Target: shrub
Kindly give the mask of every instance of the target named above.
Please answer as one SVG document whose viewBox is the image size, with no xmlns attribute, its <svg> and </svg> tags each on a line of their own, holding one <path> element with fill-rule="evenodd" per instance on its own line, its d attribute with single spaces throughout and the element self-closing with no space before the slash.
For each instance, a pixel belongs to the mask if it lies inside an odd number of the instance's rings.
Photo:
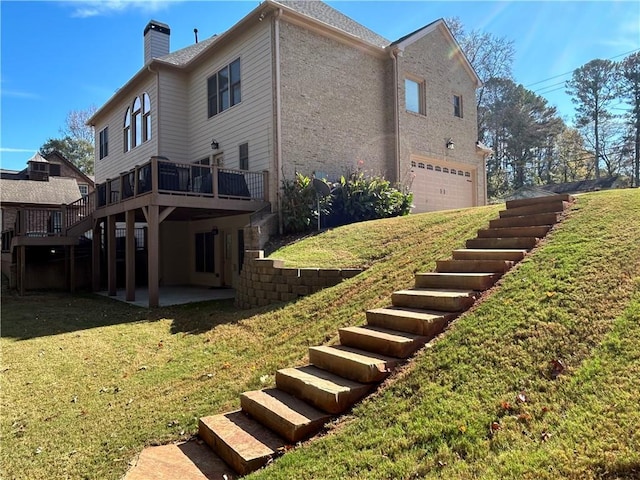
<svg viewBox="0 0 640 480">
<path fill-rule="evenodd" d="M 341 177 L 340 182 L 334 185 L 330 195 L 320 200 L 322 227 L 337 226 L 361 221 L 405 215 L 410 212 L 413 196 L 410 192 L 404 192 L 393 187 L 389 181 L 379 176 L 366 177 L 360 170 Z M 310 177 L 297 173 L 293 180 L 283 180 L 283 190 L 281 206 L 283 217 L 283 226 L 285 233 L 299 233 L 312 230 L 317 224 L 318 214 L 317 197 Z"/>
<path fill-rule="evenodd" d="M 332 190 L 332 212 L 330 216 L 331 226 L 342 225 L 362 221 L 406 215 L 410 212 L 413 196 L 409 191 L 405 193 L 393 187 L 389 181 L 380 176 L 367 177 L 362 171 L 356 171 L 346 176 L 341 177 L 339 184 Z"/>
</svg>

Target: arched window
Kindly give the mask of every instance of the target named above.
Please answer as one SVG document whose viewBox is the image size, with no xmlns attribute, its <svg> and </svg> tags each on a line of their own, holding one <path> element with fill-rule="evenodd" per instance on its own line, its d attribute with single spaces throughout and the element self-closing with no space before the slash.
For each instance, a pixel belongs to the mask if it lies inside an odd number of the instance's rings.
<svg viewBox="0 0 640 480">
<path fill-rule="evenodd" d="M 123 131 L 124 147 L 124 152 L 128 152 L 131 148 L 131 109 L 128 107 L 125 114 Z"/>
<path fill-rule="evenodd" d="M 435 166 L 435 171 L 437 172 L 441 172 L 442 170 L 440 166 Z"/>
<path fill-rule="evenodd" d="M 445 166 L 442 170 L 443 173 L 449 173 L 449 169 L 446 167 Z"/>
<path fill-rule="evenodd" d="M 142 122 L 143 126 L 142 137 L 142 142 L 145 142 L 150 139 L 152 135 L 151 120 L 151 112 L 149 95 L 147 93 L 143 93 L 142 100 Z"/>
<path fill-rule="evenodd" d="M 429 164 L 427 164 L 426 167 L 427 170 L 434 170 L 434 169 L 433 165 Z"/>
<path fill-rule="evenodd" d="M 131 123 L 133 128 L 132 143 L 132 148 L 142 143 L 142 126 L 141 103 L 140 98 L 136 97 L 134 101 L 131 116 Z"/>
</svg>

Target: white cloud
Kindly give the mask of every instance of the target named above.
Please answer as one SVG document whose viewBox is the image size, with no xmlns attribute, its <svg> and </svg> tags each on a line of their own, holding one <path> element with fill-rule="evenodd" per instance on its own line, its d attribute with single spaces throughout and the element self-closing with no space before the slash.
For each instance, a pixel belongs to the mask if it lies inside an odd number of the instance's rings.
<svg viewBox="0 0 640 480">
<path fill-rule="evenodd" d="M 0 152 L 3 153 L 33 153 L 38 151 L 38 148 L 29 148 L 31 149 L 23 148 L 18 148 L 0 147 Z"/>
<path fill-rule="evenodd" d="M 32 99 L 36 100 L 40 98 L 40 96 L 34 93 L 25 91 L 15 90 L 8 89 L 2 88 L 1 92 L 2 96 L 27 99 Z"/>
<path fill-rule="evenodd" d="M 153 13 L 161 10 L 167 7 L 172 3 L 183 1 L 184 0 L 81 0 L 81 1 L 66 2 L 74 6 L 74 10 L 72 16 L 80 18 L 85 18 L 103 15 L 115 14 L 123 12 L 127 10 L 140 10 L 146 13 Z"/>
</svg>

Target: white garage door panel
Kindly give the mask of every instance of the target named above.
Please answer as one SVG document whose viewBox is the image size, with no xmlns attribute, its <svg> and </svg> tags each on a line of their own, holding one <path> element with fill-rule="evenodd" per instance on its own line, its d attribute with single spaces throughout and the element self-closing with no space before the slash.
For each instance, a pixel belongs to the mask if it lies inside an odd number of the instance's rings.
<svg viewBox="0 0 640 480">
<path fill-rule="evenodd" d="M 415 213 L 422 212 L 471 207 L 475 205 L 475 190 L 474 186 L 475 170 L 468 168 L 453 168 L 450 164 L 446 166 L 435 162 L 423 161 L 416 161 L 416 166 L 411 169 L 415 175 L 412 186 L 414 197 Z"/>
</svg>

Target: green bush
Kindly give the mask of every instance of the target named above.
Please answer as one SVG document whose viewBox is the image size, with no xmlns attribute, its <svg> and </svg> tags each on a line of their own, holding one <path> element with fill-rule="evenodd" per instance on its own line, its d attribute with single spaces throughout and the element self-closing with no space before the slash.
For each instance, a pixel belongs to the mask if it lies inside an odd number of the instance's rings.
<svg viewBox="0 0 640 480">
<path fill-rule="evenodd" d="M 341 177 L 339 184 L 334 185 L 330 195 L 322 199 L 320 203 L 322 227 L 330 227 L 363 221 L 409 214 L 412 204 L 413 196 L 410 192 L 404 192 L 393 187 L 389 181 L 379 176 L 368 177 L 360 170 Z M 317 197 L 310 177 L 297 173 L 293 180 L 283 180 L 281 209 L 283 216 L 283 226 L 285 233 L 301 233 L 316 228 L 318 216 Z"/>
<path fill-rule="evenodd" d="M 330 222 L 332 226 L 342 225 L 362 221 L 406 215 L 410 212 L 413 196 L 409 191 L 405 193 L 393 187 L 389 181 L 380 176 L 367 177 L 362 171 L 356 171 L 341 178 L 339 183 L 332 192 L 332 212 L 330 216 Z"/>
</svg>

